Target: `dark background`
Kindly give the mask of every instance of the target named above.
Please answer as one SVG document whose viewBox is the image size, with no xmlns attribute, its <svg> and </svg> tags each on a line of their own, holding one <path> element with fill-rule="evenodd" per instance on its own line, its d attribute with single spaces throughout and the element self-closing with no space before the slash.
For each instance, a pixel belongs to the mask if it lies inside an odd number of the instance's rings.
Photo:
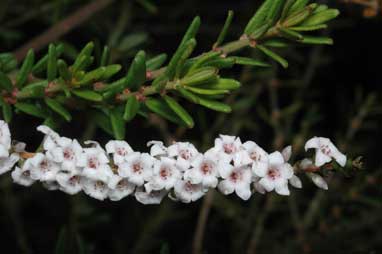
<svg viewBox="0 0 382 254">
<path fill-rule="evenodd" d="M 302 156 L 302 142 L 315 135 L 330 137 L 349 157 L 363 156 L 364 170 L 347 175 L 338 174 L 326 176 L 330 178 L 329 191 L 318 190 L 307 178 L 303 178 L 303 190 L 293 190 L 290 197 L 255 194 L 247 203 L 235 197 L 212 192 L 203 200 L 187 205 L 165 200 L 160 206 L 144 206 L 129 197 L 119 202 L 93 200 L 83 194 L 72 196 L 59 192 L 49 192 L 38 184 L 25 188 L 12 184 L 9 175 L 0 176 L 0 253 L 53 253 L 57 246 L 65 245 L 65 253 L 192 253 L 200 244 L 203 253 L 378 253 L 382 251 L 381 133 L 381 73 L 382 17 L 381 8 L 372 13 L 365 6 L 344 1 L 327 1 L 328 6 L 340 8 L 341 14 L 325 33 L 335 40 L 334 46 L 293 46 L 278 52 L 289 60 L 290 67 L 285 71 L 274 63 L 269 69 L 260 69 L 236 67 L 222 73 L 241 80 L 243 88 L 226 98 L 235 110 L 229 115 L 209 111 L 183 102 L 195 118 L 196 128 L 187 131 L 162 120 L 137 118 L 127 127 L 127 140 L 136 150 L 145 150 L 145 143 L 152 139 L 190 140 L 202 150 L 212 145 L 215 137 L 220 133 L 238 135 L 244 140 L 253 139 L 268 150 L 279 149 L 288 144 L 294 144 L 296 159 Z M 227 10 L 235 10 L 235 17 L 227 40 L 238 38 L 247 22 L 261 1 L 249 0 L 232 1 L 222 0 L 201 1 L 182 0 L 178 1 L 155 1 L 154 9 L 145 7 L 145 1 L 116 1 L 59 39 L 72 47 L 72 53 L 66 53 L 68 59 L 90 39 L 101 45 L 110 44 L 114 61 L 123 64 L 126 69 L 136 51 L 143 48 L 151 55 L 164 52 L 171 53 L 175 50 L 188 24 L 196 14 L 201 16 L 202 24 L 198 38 L 197 54 L 210 49 L 224 21 Z M 90 1 L 68 0 L 42 1 L 22 1 L 0 0 L 0 52 L 13 51 L 31 39 Z M 17 115 L 10 127 L 14 138 L 26 142 L 31 151 L 43 137 L 34 130 L 41 122 L 25 115 Z M 80 140 L 83 136 L 83 131 L 89 128 L 89 120 L 84 112 L 74 112 L 74 121 L 61 127 L 60 133 Z M 104 143 L 111 138 L 100 130 L 93 130 L 91 137 Z M 205 226 L 202 236 L 195 233 L 197 226 Z M 258 56 L 258 52 L 242 51 L 245 56 Z M 207 220 L 202 221 L 205 210 L 209 213 Z M 360 1 L 367 4 L 379 1 Z"/>
</svg>

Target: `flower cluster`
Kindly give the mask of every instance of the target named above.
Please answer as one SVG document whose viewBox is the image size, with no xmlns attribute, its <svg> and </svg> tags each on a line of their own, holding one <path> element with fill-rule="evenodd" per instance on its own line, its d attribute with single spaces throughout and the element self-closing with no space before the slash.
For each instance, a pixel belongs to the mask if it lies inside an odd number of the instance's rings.
<svg viewBox="0 0 382 254">
<path fill-rule="evenodd" d="M 135 152 L 126 141 L 109 141 L 103 149 L 96 141 L 86 141 L 83 148 L 78 141 L 61 136 L 46 126 L 40 126 L 36 129 L 45 134 L 40 152 L 32 153 L 25 152 L 25 144 L 19 143 L 12 145 L 10 133 L 8 126 L 4 121 L 0 121 L 0 175 L 15 168 L 11 174 L 14 182 L 28 187 L 38 180 L 49 190 L 60 190 L 69 194 L 75 194 L 81 191 L 94 198 L 101 200 L 108 198 L 114 202 L 132 194 L 142 204 L 159 204 L 166 195 L 174 200 L 187 203 L 198 200 L 211 188 L 216 188 L 225 195 L 234 193 L 243 200 L 248 200 L 254 192 L 263 193 L 274 191 L 281 195 L 290 195 L 289 185 L 298 188 L 303 187 L 300 179 L 295 173 L 296 169 L 289 162 L 292 152 L 291 145 L 280 151 L 268 153 L 253 141 L 242 142 L 238 137 L 223 135 L 215 139 L 215 145 L 204 153 L 200 153 L 190 142 L 176 142 L 167 147 L 160 141 L 148 141 L 149 153 Z M 305 159 L 298 163 L 299 168 L 304 170 L 313 167 L 320 167 L 334 160 L 341 166 L 345 166 L 346 158 L 327 138 L 315 137 L 306 142 L 305 149 L 315 149 L 314 161 Z M 324 189 L 328 188 L 324 178 L 316 173 L 305 171 L 317 186 Z"/>
</svg>

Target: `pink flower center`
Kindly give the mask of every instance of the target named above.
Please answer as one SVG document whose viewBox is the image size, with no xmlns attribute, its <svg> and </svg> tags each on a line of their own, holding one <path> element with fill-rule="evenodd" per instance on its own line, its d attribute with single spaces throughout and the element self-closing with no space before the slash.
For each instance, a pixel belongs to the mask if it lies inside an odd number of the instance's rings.
<svg viewBox="0 0 382 254">
<path fill-rule="evenodd" d="M 129 185 L 128 181 L 125 179 L 123 179 L 119 181 L 117 185 L 117 187 L 120 191 L 121 190 L 125 188 Z"/>
<path fill-rule="evenodd" d="M 331 154 L 331 150 L 328 145 L 321 145 L 321 146 L 320 148 L 322 153 L 328 156 Z"/>
<path fill-rule="evenodd" d="M 43 160 L 42 162 L 41 160 L 40 167 L 41 171 L 44 172 L 49 171 L 49 164 L 47 160 Z"/>
<path fill-rule="evenodd" d="M 224 152 L 228 154 L 230 154 L 234 153 L 236 149 L 235 148 L 234 144 L 232 143 L 228 143 L 227 145 L 227 143 L 223 145 Z"/>
<path fill-rule="evenodd" d="M 187 181 L 184 186 L 184 190 L 187 192 L 193 193 L 192 192 L 196 191 L 197 187 L 198 186 L 191 183 L 192 182 Z"/>
<path fill-rule="evenodd" d="M 76 175 L 74 177 L 73 175 L 70 179 L 69 177 L 69 184 L 73 186 L 80 183 L 80 177 Z"/>
<path fill-rule="evenodd" d="M 72 150 L 68 148 L 66 148 L 63 153 L 64 158 L 68 160 L 73 160 L 74 158 L 74 154 Z"/>
<path fill-rule="evenodd" d="M 166 167 L 162 167 L 160 170 L 159 174 L 162 179 L 165 180 L 170 176 L 171 176 L 171 174 L 170 170 Z"/>
<path fill-rule="evenodd" d="M 191 154 L 189 150 L 181 150 L 179 153 L 180 157 L 186 160 L 189 160 L 191 158 Z"/>
<path fill-rule="evenodd" d="M 121 156 L 123 156 L 127 155 L 127 153 L 126 149 L 122 147 L 118 147 L 116 150 L 116 153 Z"/>
<path fill-rule="evenodd" d="M 261 155 L 255 151 L 253 151 L 250 155 L 251 159 L 255 161 L 260 161 L 261 159 Z"/>
<path fill-rule="evenodd" d="M 105 187 L 105 183 L 101 181 L 96 181 L 94 184 L 94 188 L 96 189 L 100 188 L 98 189 L 101 189 Z"/>
<path fill-rule="evenodd" d="M 270 179 L 275 180 L 281 176 L 281 175 L 278 169 L 272 168 L 270 168 L 267 173 L 267 175 Z"/>
<path fill-rule="evenodd" d="M 139 162 L 135 162 L 137 163 L 133 163 L 132 168 L 133 172 L 136 173 L 140 174 L 142 172 L 143 168 Z"/>
<path fill-rule="evenodd" d="M 22 171 L 22 176 L 25 177 L 29 177 L 30 175 L 30 171 L 28 170 L 23 172 Z"/>
<path fill-rule="evenodd" d="M 240 181 L 242 180 L 242 176 L 241 172 L 235 171 L 234 171 L 230 174 L 229 178 L 231 181 L 235 183 Z"/>
<path fill-rule="evenodd" d="M 97 169 L 98 168 L 100 164 L 97 158 L 93 157 L 92 157 L 88 159 L 88 167 L 93 169 Z"/>
<path fill-rule="evenodd" d="M 212 168 L 213 168 L 211 164 L 207 162 L 203 162 L 200 167 L 200 169 L 202 173 L 202 174 L 207 175 L 207 174 L 211 174 L 212 170 Z"/>
</svg>

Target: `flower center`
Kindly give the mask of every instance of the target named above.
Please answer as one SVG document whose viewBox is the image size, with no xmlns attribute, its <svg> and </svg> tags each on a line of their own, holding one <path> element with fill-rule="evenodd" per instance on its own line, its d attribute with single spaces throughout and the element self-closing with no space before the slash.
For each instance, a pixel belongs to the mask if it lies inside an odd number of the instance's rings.
<svg viewBox="0 0 382 254">
<path fill-rule="evenodd" d="M 25 177 L 30 177 L 30 171 L 28 170 L 23 172 L 22 171 L 22 176 Z"/>
<path fill-rule="evenodd" d="M 230 176 L 229 177 L 231 181 L 235 183 L 241 180 L 242 178 L 242 176 L 240 172 L 234 171 L 230 174 Z"/>
<path fill-rule="evenodd" d="M 63 155 L 65 159 L 69 160 L 73 160 L 74 158 L 74 154 L 72 150 L 68 148 L 64 150 Z"/>
<path fill-rule="evenodd" d="M 96 181 L 94 184 L 94 188 L 96 189 L 100 188 L 98 189 L 101 189 L 105 187 L 105 183 L 101 181 Z"/>
<path fill-rule="evenodd" d="M 213 166 L 212 168 L 212 165 L 209 163 L 206 162 L 202 163 L 202 164 L 200 168 L 201 171 L 204 175 L 211 174 Z"/>
<path fill-rule="evenodd" d="M 260 161 L 261 159 L 261 155 L 255 151 L 253 151 L 250 155 L 251 159 L 255 161 Z"/>
<path fill-rule="evenodd" d="M 80 177 L 76 175 L 74 176 L 72 176 L 69 180 L 69 184 L 73 186 L 77 184 L 79 184 L 80 180 Z"/>
<path fill-rule="evenodd" d="M 224 152 L 228 154 L 230 154 L 234 153 L 236 149 L 235 148 L 234 144 L 232 143 L 228 143 L 227 145 L 227 143 L 223 145 Z"/>
<path fill-rule="evenodd" d="M 127 155 L 127 153 L 126 149 L 122 147 L 118 147 L 116 150 L 116 153 L 121 156 L 123 156 Z"/>
<path fill-rule="evenodd" d="M 117 189 L 121 190 L 127 187 L 129 183 L 128 182 L 126 179 L 123 179 L 119 181 L 117 185 Z"/>
<path fill-rule="evenodd" d="M 321 146 L 320 148 L 322 153 L 328 156 L 331 154 L 331 150 L 328 145 L 321 145 Z"/>
<path fill-rule="evenodd" d="M 159 174 L 162 179 L 165 180 L 170 176 L 171 176 L 171 174 L 170 170 L 166 167 L 162 167 L 160 170 Z"/>
<path fill-rule="evenodd" d="M 195 191 L 196 189 L 196 185 L 192 184 L 191 182 L 187 181 L 184 186 L 184 190 L 187 192 L 191 193 Z"/>
<path fill-rule="evenodd" d="M 267 175 L 270 179 L 275 180 L 281 176 L 279 170 L 274 168 L 270 168 L 268 171 Z"/>
<path fill-rule="evenodd" d="M 141 162 L 135 162 L 137 163 L 133 163 L 132 168 L 133 172 L 136 173 L 140 174 L 142 172 L 143 168 L 140 163 Z"/>
<path fill-rule="evenodd" d="M 91 157 L 90 159 L 89 157 L 88 163 L 88 167 L 93 169 L 97 169 L 98 168 L 100 164 L 97 158 L 93 157 Z"/>
<path fill-rule="evenodd" d="M 186 160 L 189 160 L 191 158 L 191 154 L 189 150 L 181 150 L 179 153 L 180 157 Z"/>
<path fill-rule="evenodd" d="M 43 160 L 42 162 L 41 160 L 40 167 L 41 171 L 45 172 L 48 171 L 49 171 L 49 164 L 47 160 Z"/>
</svg>

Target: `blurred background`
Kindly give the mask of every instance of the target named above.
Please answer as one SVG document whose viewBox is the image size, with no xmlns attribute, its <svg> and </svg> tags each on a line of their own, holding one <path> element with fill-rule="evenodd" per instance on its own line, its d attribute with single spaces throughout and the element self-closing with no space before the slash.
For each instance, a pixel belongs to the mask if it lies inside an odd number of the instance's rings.
<svg viewBox="0 0 382 254">
<path fill-rule="evenodd" d="M 72 196 L 59 192 L 49 192 L 37 183 L 28 189 L 14 184 L 8 174 L 0 177 L 0 239 L 1 253 L 111 253 L 115 254 L 130 253 L 194 253 L 378 253 L 382 251 L 382 162 L 380 153 L 382 138 L 381 70 L 382 21 L 381 0 L 339 0 L 335 1 L 318 1 L 340 9 L 341 14 L 324 33 L 334 39 L 334 46 L 296 46 L 278 51 L 289 61 L 290 67 L 285 70 L 276 64 L 269 68 L 256 68 L 236 67 L 223 73 L 241 81 L 243 87 L 225 99 L 234 108 L 231 114 L 216 113 L 185 102 L 185 106 L 195 119 L 196 126 L 192 129 L 180 128 L 157 117 L 147 119 L 137 118 L 127 127 L 127 141 L 137 150 L 146 151 L 145 143 L 151 139 L 192 141 L 201 151 L 213 145 L 214 138 L 220 133 L 239 136 L 244 140 L 254 140 L 269 151 L 280 149 L 289 144 L 294 146 L 294 158 L 302 158 L 304 141 L 315 135 L 330 137 L 349 157 L 363 156 L 364 170 L 346 175 L 328 175 L 329 191 L 318 190 L 307 178 L 303 178 L 303 190 L 293 190 L 290 197 L 254 194 L 247 202 L 211 191 L 203 199 L 191 204 L 175 203 L 167 199 L 159 206 L 144 206 L 129 197 L 119 202 L 93 200 L 83 194 Z M 125 71 L 138 49 L 143 49 L 151 55 L 165 52 L 171 54 L 177 47 L 187 26 L 195 15 L 201 15 L 202 24 L 198 38 L 197 54 L 209 50 L 217 37 L 229 8 L 235 12 L 235 18 L 227 40 L 239 38 L 247 21 L 262 1 L 256 0 L 170 0 L 166 1 L 130 0 L 98 0 L 94 1 L 76 0 L 0 0 L 0 52 L 19 52 L 23 45 L 69 16 L 73 28 L 54 40 L 66 43 L 65 56 L 70 60 L 88 41 L 94 41 L 99 48 L 106 44 L 111 47 L 113 62 L 122 63 Z M 98 140 L 103 144 L 112 137 L 95 127 L 94 123 L 84 112 L 78 112 L 71 123 L 62 126 L 60 133 L 73 138 Z M 41 123 L 33 117 L 18 114 L 10 127 L 14 138 L 26 142 L 30 151 L 37 147 L 43 136 L 33 130 Z M 256 51 L 242 51 L 245 56 L 258 56 Z M 43 54 L 48 50 L 44 44 L 38 54 Z"/>
</svg>

